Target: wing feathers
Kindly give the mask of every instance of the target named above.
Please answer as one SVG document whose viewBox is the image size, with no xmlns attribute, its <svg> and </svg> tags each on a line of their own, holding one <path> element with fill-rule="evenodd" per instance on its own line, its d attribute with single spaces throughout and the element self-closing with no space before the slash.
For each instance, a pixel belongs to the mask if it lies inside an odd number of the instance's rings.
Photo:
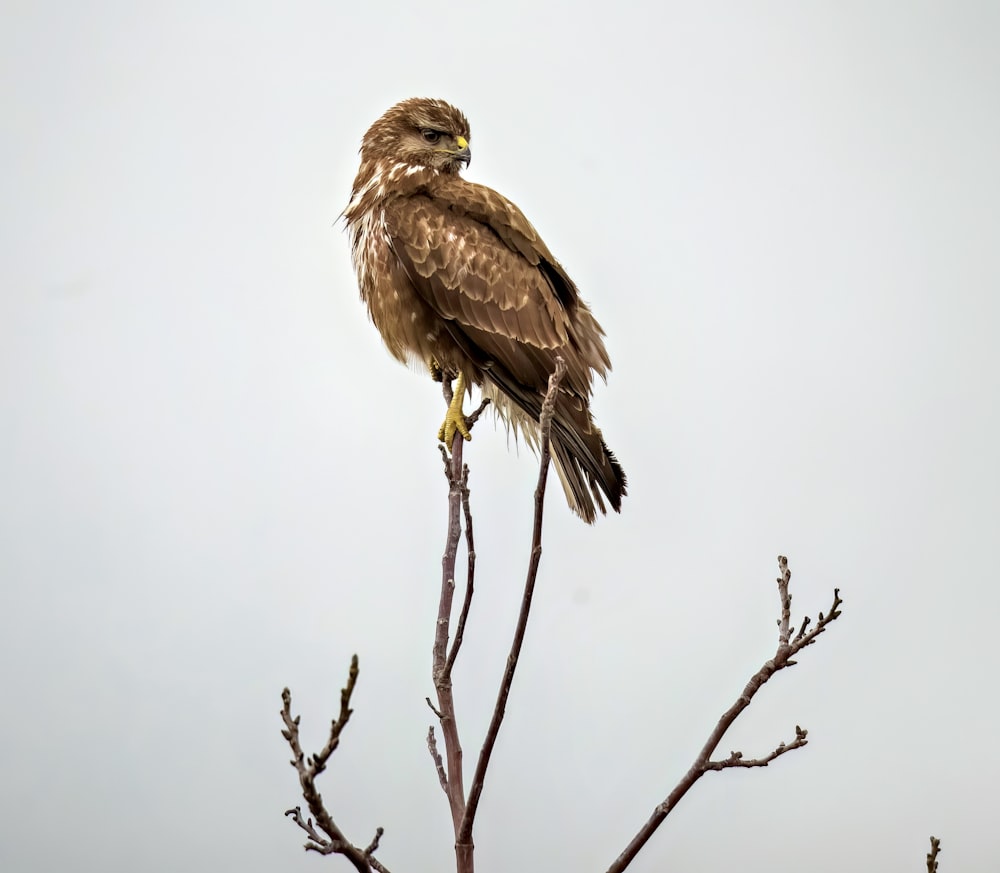
<svg viewBox="0 0 1000 873">
<path fill-rule="evenodd" d="M 481 329 L 499 332 L 513 339 L 550 349 L 566 345 L 569 341 L 569 318 L 544 274 L 467 216 L 449 214 L 427 196 L 398 199 L 386 207 L 386 225 L 396 251 L 418 291 L 440 315 Z"/>
<path fill-rule="evenodd" d="M 605 443 L 590 413 L 589 402 L 594 372 L 603 378 L 611 367 L 599 325 L 578 295 L 574 285 L 517 208 L 494 191 L 452 177 L 385 203 L 384 224 L 393 249 L 416 292 L 440 318 L 457 347 L 477 369 L 476 380 L 492 391 L 501 414 L 531 439 L 536 436 L 542 400 L 557 354 L 568 364 L 563 391 L 557 401 L 552 435 L 553 457 L 571 507 L 587 521 L 593 521 L 598 507 L 604 512 L 603 494 L 617 511 L 626 487 L 625 474 Z"/>
</svg>

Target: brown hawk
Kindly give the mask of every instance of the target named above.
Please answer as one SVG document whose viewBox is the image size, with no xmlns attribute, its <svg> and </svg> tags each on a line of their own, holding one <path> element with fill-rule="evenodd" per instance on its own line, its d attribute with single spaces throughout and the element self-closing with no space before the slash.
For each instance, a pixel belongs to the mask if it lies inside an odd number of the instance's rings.
<svg viewBox="0 0 1000 873">
<path fill-rule="evenodd" d="M 596 519 L 595 505 L 605 512 L 604 497 L 617 512 L 627 488 L 624 471 L 604 442 L 588 408 L 594 373 L 605 379 L 610 367 L 602 330 L 570 278 L 517 206 L 490 188 L 463 180 L 458 171 L 470 162 L 470 124 L 460 110 L 438 99 L 408 99 L 391 108 L 368 129 L 360 148 L 361 163 L 345 213 L 362 298 L 390 353 L 402 362 L 422 361 L 436 379 L 457 378 L 454 398 L 438 437 L 449 446 L 456 431 L 470 438 L 462 411 L 463 394 L 475 383 L 494 403 L 501 417 L 537 445 L 539 414 L 557 355 L 567 364 L 551 428 L 551 453 L 571 508 L 589 523 Z"/>
</svg>

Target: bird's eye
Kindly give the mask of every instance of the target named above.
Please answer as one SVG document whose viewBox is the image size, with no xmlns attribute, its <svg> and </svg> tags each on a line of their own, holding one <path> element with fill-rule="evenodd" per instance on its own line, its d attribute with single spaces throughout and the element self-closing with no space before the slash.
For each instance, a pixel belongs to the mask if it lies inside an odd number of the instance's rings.
<svg viewBox="0 0 1000 873">
<path fill-rule="evenodd" d="M 421 134 L 425 142 L 432 144 L 436 144 L 441 139 L 441 132 L 431 129 L 422 129 Z"/>
</svg>

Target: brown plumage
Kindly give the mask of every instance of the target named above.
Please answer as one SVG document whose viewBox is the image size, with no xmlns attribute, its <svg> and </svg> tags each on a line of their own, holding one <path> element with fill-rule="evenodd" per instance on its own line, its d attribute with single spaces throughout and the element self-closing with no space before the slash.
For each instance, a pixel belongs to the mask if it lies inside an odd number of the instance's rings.
<svg viewBox="0 0 1000 873">
<path fill-rule="evenodd" d="M 500 415 L 532 444 L 537 443 L 539 413 L 556 356 L 564 357 L 567 368 L 553 418 L 552 455 L 571 508 L 587 522 L 594 522 L 597 507 L 605 513 L 604 497 L 617 512 L 626 489 L 626 477 L 593 420 L 589 407 L 594 373 L 605 379 L 610 366 L 601 328 L 575 286 L 518 207 L 495 191 L 460 178 L 459 169 L 469 163 L 469 123 L 458 109 L 440 100 L 410 99 L 391 107 L 365 134 L 360 151 L 361 163 L 344 217 L 351 236 L 353 258 L 362 297 L 389 351 L 400 361 L 420 360 L 437 376 L 462 377 L 459 384 L 476 384 L 493 400 Z"/>
</svg>

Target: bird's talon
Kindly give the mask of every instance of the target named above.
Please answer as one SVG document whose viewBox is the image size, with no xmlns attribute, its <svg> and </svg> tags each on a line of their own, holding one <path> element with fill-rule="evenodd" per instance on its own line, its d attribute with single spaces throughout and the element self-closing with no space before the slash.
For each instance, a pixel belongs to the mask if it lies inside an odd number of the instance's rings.
<svg viewBox="0 0 1000 873">
<path fill-rule="evenodd" d="M 456 432 L 461 434 L 464 440 L 471 440 L 471 433 L 464 415 L 461 410 L 455 411 L 449 408 L 444 421 L 438 432 L 438 440 L 450 446 L 455 436 Z"/>
</svg>

